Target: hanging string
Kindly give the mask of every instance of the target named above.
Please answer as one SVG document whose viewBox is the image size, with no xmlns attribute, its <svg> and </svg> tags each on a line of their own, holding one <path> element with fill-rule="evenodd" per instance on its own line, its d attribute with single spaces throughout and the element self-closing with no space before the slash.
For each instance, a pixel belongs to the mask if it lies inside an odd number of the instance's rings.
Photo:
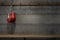
<svg viewBox="0 0 60 40">
<path fill-rule="evenodd" d="M 10 13 L 13 9 L 13 5 L 11 4 L 13 4 L 13 0 L 11 0 L 10 5 L 11 3 L 10 9 L 9 7 L 8 17 L 9 19 L 9 15 Z"/>
<path fill-rule="evenodd" d="M 13 0 L 11 0 L 10 12 L 13 11 Z"/>
<path fill-rule="evenodd" d="M 9 19 L 9 15 L 12 9 L 12 7 L 13 6 L 10 6 L 9 7 L 8 17 Z M 10 4 L 11 2 L 11 5 L 12 5 L 12 1 L 13 0 L 11 0 Z"/>
</svg>

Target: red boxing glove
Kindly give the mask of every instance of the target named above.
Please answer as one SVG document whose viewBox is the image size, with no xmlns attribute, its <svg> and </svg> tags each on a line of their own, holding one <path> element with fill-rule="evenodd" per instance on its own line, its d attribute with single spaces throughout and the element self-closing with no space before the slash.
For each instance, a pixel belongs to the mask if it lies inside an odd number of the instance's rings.
<svg viewBox="0 0 60 40">
<path fill-rule="evenodd" d="M 13 19 L 9 18 L 7 19 L 8 23 L 12 22 L 12 20 Z"/>
<path fill-rule="evenodd" d="M 12 19 L 8 13 L 8 17 L 7 21 L 8 23 L 12 22 Z"/>
<path fill-rule="evenodd" d="M 14 11 L 11 11 L 10 16 L 12 20 L 12 22 L 16 21 L 16 15 Z"/>
<path fill-rule="evenodd" d="M 15 12 L 11 11 L 10 15 L 8 15 L 8 20 L 7 18 L 8 23 L 15 22 L 16 21 L 16 17 Z"/>
</svg>

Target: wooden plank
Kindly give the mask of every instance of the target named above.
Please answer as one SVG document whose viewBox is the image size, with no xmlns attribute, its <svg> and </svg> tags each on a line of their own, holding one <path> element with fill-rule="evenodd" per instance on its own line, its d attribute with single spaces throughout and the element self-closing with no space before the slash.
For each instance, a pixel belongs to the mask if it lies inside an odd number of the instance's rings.
<svg viewBox="0 0 60 40">
<path fill-rule="evenodd" d="M 15 6 L 60 6 L 60 2 L 23 2 L 19 3 L 21 2 L 15 3 L 15 1 L 12 5 Z M 0 6 L 9 6 L 12 4 L 9 2 L 5 2 L 7 3 L 1 2 L 0 1 Z"/>
<path fill-rule="evenodd" d="M 50 38 L 56 38 L 54 37 L 58 38 L 59 37 L 60 39 L 60 35 L 16 35 L 18 34 L 11 35 L 7 34 L 9 35 L 0 35 L 0 38 L 17 38 L 21 37 L 26 38 L 43 38 L 41 37 Z"/>
</svg>

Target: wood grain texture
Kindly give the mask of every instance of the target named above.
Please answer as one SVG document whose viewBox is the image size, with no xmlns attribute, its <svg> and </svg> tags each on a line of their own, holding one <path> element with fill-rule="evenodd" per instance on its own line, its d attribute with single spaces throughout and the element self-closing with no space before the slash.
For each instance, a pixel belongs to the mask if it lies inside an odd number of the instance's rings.
<svg viewBox="0 0 60 40">
<path fill-rule="evenodd" d="M 6 35 L 0 35 L 0 38 L 16 38 L 20 37 L 27 38 L 43 38 L 41 37 L 50 38 L 56 38 L 54 37 L 59 38 L 60 38 L 60 35 L 18 35 L 16 34 L 12 35 L 8 34 Z"/>
<path fill-rule="evenodd" d="M 15 3 L 16 2 L 12 3 L 13 6 L 60 6 L 60 2 L 23 2 L 19 3 L 21 2 Z M 0 6 L 9 6 L 12 4 L 10 2 L 5 2 L 7 3 L 1 2 L 0 1 Z"/>
</svg>

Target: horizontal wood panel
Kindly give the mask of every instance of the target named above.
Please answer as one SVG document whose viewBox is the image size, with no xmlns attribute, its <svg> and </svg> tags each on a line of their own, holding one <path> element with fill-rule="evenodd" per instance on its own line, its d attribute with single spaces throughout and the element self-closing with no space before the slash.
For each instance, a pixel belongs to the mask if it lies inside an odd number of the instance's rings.
<svg viewBox="0 0 60 40">
<path fill-rule="evenodd" d="M 16 2 L 12 3 L 13 6 L 60 6 L 60 2 L 21 2 L 15 3 Z M 12 4 L 10 2 L 5 2 L 7 3 L 1 2 L 0 1 L 0 6 L 9 6 Z"/>
<path fill-rule="evenodd" d="M 50 23 L 55 24 L 60 24 L 60 15 L 16 15 L 17 18 L 16 21 L 17 24 L 26 24 L 24 23 L 29 24 L 27 23 L 32 24 L 42 24 L 40 23 L 45 24 L 52 24 Z M 0 19 L 0 23 L 4 24 L 7 23 L 7 15 L 0 15 L 1 16 Z M 30 19 L 30 20 L 29 21 L 29 19 Z"/>
<path fill-rule="evenodd" d="M 60 39 L 60 35 L 17 35 L 13 34 L 15 35 L 11 35 L 7 34 L 9 35 L 0 35 L 0 38 L 16 38 L 20 37 L 29 38 L 43 38 L 41 37 L 50 38 L 56 38 L 54 37 L 58 38 L 59 37 Z"/>
</svg>

